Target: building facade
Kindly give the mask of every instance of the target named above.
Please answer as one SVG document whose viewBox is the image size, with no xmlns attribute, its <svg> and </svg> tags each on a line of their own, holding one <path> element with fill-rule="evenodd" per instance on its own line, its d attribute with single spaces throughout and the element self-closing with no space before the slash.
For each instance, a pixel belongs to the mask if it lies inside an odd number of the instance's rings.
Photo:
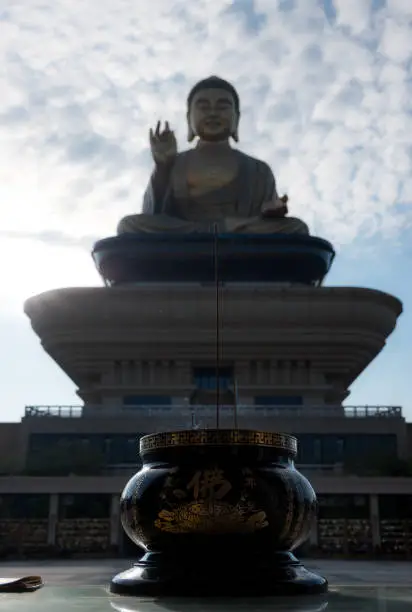
<svg viewBox="0 0 412 612">
<path fill-rule="evenodd" d="M 319 497 L 319 516 L 308 545 L 318 552 L 346 554 L 368 554 L 379 551 L 406 556 L 412 555 L 412 479 L 400 469 L 410 461 L 411 431 L 398 406 L 351 406 L 348 399 L 351 384 L 384 347 L 403 309 L 396 297 L 369 289 L 346 287 L 324 287 L 319 283 L 269 281 L 254 283 L 229 279 L 221 283 L 182 281 L 169 279 L 121 283 L 103 287 L 58 289 L 27 300 L 25 310 L 44 349 L 76 384 L 82 406 L 28 406 L 21 423 L 0 424 L 0 473 L 0 540 L 4 551 L 49 551 L 135 554 L 121 531 L 119 519 L 119 496 L 128 479 L 139 467 L 138 440 L 144 434 L 168 430 L 217 427 L 280 431 L 296 435 L 299 442 L 298 468 L 310 479 Z"/>
</svg>

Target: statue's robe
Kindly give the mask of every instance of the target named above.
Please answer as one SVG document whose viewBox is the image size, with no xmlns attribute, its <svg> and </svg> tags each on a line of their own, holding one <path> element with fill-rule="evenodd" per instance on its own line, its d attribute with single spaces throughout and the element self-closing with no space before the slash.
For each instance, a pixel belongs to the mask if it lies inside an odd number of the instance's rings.
<svg viewBox="0 0 412 612">
<path fill-rule="evenodd" d="M 152 176 L 144 196 L 142 213 L 125 217 L 119 222 L 118 233 L 177 233 L 212 232 L 217 224 L 218 232 L 309 234 L 306 224 L 299 219 L 285 216 L 262 218 L 262 211 L 269 207 L 274 210 L 279 210 L 285 206 L 277 195 L 275 179 L 271 170 L 267 164 L 234 149 L 233 153 L 238 157 L 238 169 L 236 177 L 229 183 L 202 195 L 191 196 L 187 179 L 188 155 L 193 154 L 191 150 L 179 153 L 168 175 L 162 179 L 164 183 L 159 190 L 158 178 Z M 161 198 L 155 194 L 161 192 Z"/>
</svg>

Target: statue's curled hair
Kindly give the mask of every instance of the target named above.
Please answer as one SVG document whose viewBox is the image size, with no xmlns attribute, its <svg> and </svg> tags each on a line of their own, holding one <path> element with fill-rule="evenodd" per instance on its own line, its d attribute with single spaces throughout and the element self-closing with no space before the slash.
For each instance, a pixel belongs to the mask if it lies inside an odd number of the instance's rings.
<svg viewBox="0 0 412 612">
<path fill-rule="evenodd" d="M 227 81 L 219 77 L 215 76 L 211 76 L 202 80 L 195 84 L 189 93 L 187 101 L 188 108 L 190 108 L 191 103 L 195 94 L 199 91 L 206 89 L 222 89 L 226 91 L 232 95 L 234 100 L 236 113 L 239 115 L 240 111 L 240 101 L 239 96 L 236 90 L 233 85 Z"/>
</svg>

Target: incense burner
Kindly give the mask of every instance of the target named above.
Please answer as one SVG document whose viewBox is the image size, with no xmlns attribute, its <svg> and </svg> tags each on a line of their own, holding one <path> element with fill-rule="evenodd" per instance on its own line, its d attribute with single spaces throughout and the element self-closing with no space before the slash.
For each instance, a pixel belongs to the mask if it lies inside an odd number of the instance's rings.
<svg viewBox="0 0 412 612">
<path fill-rule="evenodd" d="M 146 554 L 133 568 L 115 577 L 112 582 L 112 592 L 138 594 L 163 591 L 183 594 L 192 589 L 216 593 L 240 591 L 247 593 L 271 593 L 280 591 L 321 592 L 326 589 L 326 581 L 306 570 L 290 552 L 307 539 L 316 514 L 317 505 L 315 493 L 307 479 L 294 468 L 294 460 L 297 450 L 297 439 L 286 434 L 238 430 L 191 430 L 148 435 L 142 438 L 140 444 L 143 467 L 126 485 L 121 498 L 121 518 L 123 527 L 130 538 L 145 549 Z"/>
</svg>

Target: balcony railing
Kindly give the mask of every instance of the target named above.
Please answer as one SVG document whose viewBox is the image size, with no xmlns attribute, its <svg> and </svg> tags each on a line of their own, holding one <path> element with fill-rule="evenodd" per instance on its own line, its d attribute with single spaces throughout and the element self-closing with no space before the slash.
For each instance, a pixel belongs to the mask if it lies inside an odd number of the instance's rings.
<svg viewBox="0 0 412 612">
<path fill-rule="evenodd" d="M 25 406 L 25 418 L 39 417 L 50 418 L 73 418 L 88 417 L 135 416 L 141 419 L 154 416 L 180 420 L 185 419 L 194 426 L 204 426 L 209 419 L 214 417 L 216 410 L 215 405 L 197 405 L 193 406 L 183 405 L 158 405 L 116 406 L 87 406 L 86 410 L 83 406 L 70 405 L 40 405 L 36 406 Z M 237 414 L 239 418 L 246 417 L 300 417 L 355 418 L 402 418 L 402 408 L 398 406 L 323 406 L 309 405 L 289 406 L 245 405 L 239 404 L 237 408 Z M 234 415 L 234 405 L 222 405 L 220 411 L 223 419 Z"/>
<path fill-rule="evenodd" d="M 48 417 L 71 418 L 79 418 L 85 415 L 83 406 L 75 405 L 38 405 L 34 406 L 25 406 L 25 418 L 36 417 Z"/>
</svg>

